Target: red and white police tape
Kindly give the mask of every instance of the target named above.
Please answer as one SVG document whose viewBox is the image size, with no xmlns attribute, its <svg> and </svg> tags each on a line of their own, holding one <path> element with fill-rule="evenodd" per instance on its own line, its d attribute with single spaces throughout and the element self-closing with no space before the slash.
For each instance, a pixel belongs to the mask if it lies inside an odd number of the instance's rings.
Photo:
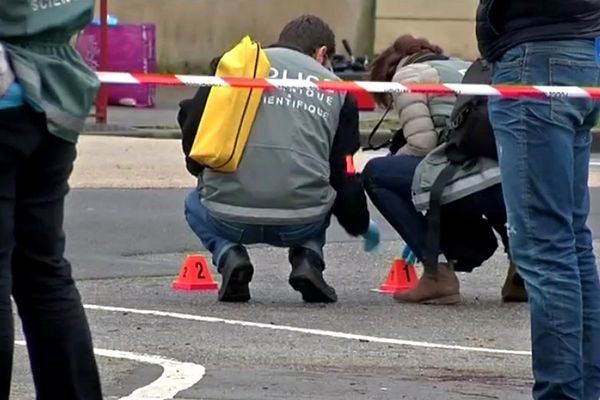
<svg viewBox="0 0 600 400">
<path fill-rule="evenodd" d="M 403 84 L 392 82 L 358 81 L 313 81 L 293 79 L 266 79 L 232 78 L 209 76 L 162 74 L 152 74 L 117 72 L 97 72 L 100 82 L 107 84 L 153 85 L 170 86 L 209 86 L 270 89 L 279 88 L 301 88 L 358 93 L 421 93 L 439 95 L 452 95 L 456 94 L 509 97 L 539 97 L 562 98 L 587 98 L 600 99 L 600 87 L 552 86 L 525 86 L 470 84 Z"/>
</svg>

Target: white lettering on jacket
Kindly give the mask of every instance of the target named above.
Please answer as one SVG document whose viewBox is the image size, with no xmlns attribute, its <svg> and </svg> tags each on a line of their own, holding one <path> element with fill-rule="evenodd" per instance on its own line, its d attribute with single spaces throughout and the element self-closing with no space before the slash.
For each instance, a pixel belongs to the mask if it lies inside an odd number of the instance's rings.
<svg viewBox="0 0 600 400">
<path fill-rule="evenodd" d="M 41 11 L 63 6 L 68 5 L 72 2 L 78 1 L 76 0 L 30 0 L 30 7 L 33 12 Z"/>
<path fill-rule="evenodd" d="M 297 76 L 292 76 L 286 68 L 281 71 L 271 66 L 269 77 L 271 79 L 290 79 L 305 80 L 313 82 L 318 82 L 319 78 L 313 75 L 307 75 L 305 76 L 302 72 L 298 72 Z"/>
<path fill-rule="evenodd" d="M 330 111 L 334 103 L 334 93 L 329 91 L 320 91 L 309 88 L 284 88 L 276 91 L 271 95 L 265 95 L 262 101 L 265 106 L 282 106 L 309 113 L 324 119 L 328 119 L 331 115 Z M 295 76 L 286 69 L 281 70 L 271 67 L 269 79 L 294 79 L 315 82 L 319 81 L 318 77 L 310 74 L 306 75 L 299 71 Z"/>
</svg>

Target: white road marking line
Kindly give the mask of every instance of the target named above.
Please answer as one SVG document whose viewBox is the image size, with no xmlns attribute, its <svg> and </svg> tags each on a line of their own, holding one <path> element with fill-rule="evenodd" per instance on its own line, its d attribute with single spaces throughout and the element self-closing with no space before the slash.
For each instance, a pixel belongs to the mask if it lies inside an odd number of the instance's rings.
<svg viewBox="0 0 600 400">
<path fill-rule="evenodd" d="M 190 388 L 199 382 L 203 377 L 205 373 L 205 368 L 199 364 L 181 362 L 157 356 L 112 350 L 100 349 L 94 349 L 95 354 L 103 357 L 129 360 L 142 363 L 156 365 L 162 367 L 163 372 L 159 378 L 148 385 L 137 389 L 128 396 L 120 398 L 119 400 L 167 400 L 172 399 L 180 392 Z M 23 341 L 15 341 L 15 344 L 22 346 L 27 344 Z"/>
<path fill-rule="evenodd" d="M 227 319 L 180 313 L 151 310 L 95 305 L 84 305 L 85 309 L 92 310 L 114 312 L 124 312 L 133 314 L 154 316 L 193 321 L 212 323 L 221 323 L 240 326 L 298 333 L 359 341 L 388 344 L 393 344 L 402 346 L 461 351 L 481 353 L 530 356 L 532 352 L 526 351 L 488 348 L 482 347 L 472 347 L 415 341 L 344 333 L 340 332 L 307 328 L 302 328 L 284 325 L 279 325 Z"/>
</svg>

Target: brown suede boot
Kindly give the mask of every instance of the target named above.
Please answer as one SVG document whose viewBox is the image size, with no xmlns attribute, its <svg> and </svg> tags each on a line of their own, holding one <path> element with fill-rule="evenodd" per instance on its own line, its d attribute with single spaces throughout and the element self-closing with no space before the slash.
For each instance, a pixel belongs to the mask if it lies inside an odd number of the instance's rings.
<svg viewBox="0 0 600 400">
<path fill-rule="evenodd" d="M 423 273 L 416 287 L 410 291 L 405 292 L 401 292 L 394 294 L 394 299 L 399 302 L 427 304 L 442 305 L 450 305 L 457 304 L 461 301 L 459 280 L 451 264 L 439 263 L 437 273 Z"/>
<path fill-rule="evenodd" d="M 528 298 L 523 280 L 520 276 L 517 271 L 516 266 L 509 256 L 509 267 L 506 279 L 501 292 L 503 302 L 527 302 Z"/>
</svg>

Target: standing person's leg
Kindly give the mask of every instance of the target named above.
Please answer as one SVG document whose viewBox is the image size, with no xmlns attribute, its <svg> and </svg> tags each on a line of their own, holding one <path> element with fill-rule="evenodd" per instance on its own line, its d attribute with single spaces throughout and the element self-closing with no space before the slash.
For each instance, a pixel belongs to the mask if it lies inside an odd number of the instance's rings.
<svg viewBox="0 0 600 400">
<path fill-rule="evenodd" d="M 17 165 L 23 157 L 23 152 L 18 150 L 14 142 L 19 141 L 23 144 L 29 142 L 29 137 L 24 133 L 20 132 L 22 127 L 18 118 L 19 110 L 0 110 L 0 399 L 8 399 L 10 390 L 13 358 L 14 336 L 13 316 L 11 302 L 12 283 L 11 278 L 11 257 L 14 246 L 14 215 Z"/>
<path fill-rule="evenodd" d="M 574 151 L 574 182 L 573 189 L 575 206 L 573 216 L 573 226 L 576 242 L 577 263 L 580 271 L 583 305 L 583 364 L 584 400 L 596 400 L 600 398 L 600 284 L 596 260 L 594 253 L 592 233 L 587 224 L 587 220 L 590 210 L 590 203 L 588 183 L 590 150 L 592 138 L 591 129 L 595 124 L 598 118 L 597 110 L 591 114 L 580 128 L 576 131 Z"/>
<path fill-rule="evenodd" d="M 15 171 L 6 170 L 2 170 L 5 166 L 0 160 L 0 399 L 8 399 L 11 385 L 14 338 L 13 316 L 11 304 L 11 283 L 10 260 L 13 244 L 13 237 L 12 230 L 14 218 L 13 210 L 14 203 L 10 193 L 10 187 L 14 187 L 14 180 L 9 175 Z"/>
<path fill-rule="evenodd" d="M 582 352 L 583 326 L 582 289 L 575 245 L 574 220 L 575 202 L 573 188 L 575 184 L 575 163 L 574 146 L 577 127 L 592 110 L 592 102 L 588 100 L 548 99 L 508 99 L 492 98 L 489 103 L 491 119 L 498 142 L 503 188 L 508 214 L 511 253 L 526 284 L 529 300 L 531 319 L 534 384 L 533 394 L 536 400 L 565 399 L 582 399 L 584 390 Z M 594 42 L 578 41 L 528 43 L 509 50 L 496 66 L 494 84 L 574 85 L 597 84 L 598 66 L 594 63 Z"/>
<path fill-rule="evenodd" d="M 12 257 L 13 294 L 23 326 L 38 400 L 68 399 L 73 400 L 102 400 L 99 375 L 94 355 L 90 331 L 79 293 L 71 276 L 71 265 L 64 259 L 65 239 L 63 228 L 64 200 L 68 190 L 68 181 L 76 154 L 75 145 L 52 136 L 47 132 L 43 116 L 32 111 L 28 117 L 32 122 L 31 129 L 38 129 L 42 141 L 17 174 L 17 202 L 15 210 L 15 233 L 16 245 Z"/>
</svg>

